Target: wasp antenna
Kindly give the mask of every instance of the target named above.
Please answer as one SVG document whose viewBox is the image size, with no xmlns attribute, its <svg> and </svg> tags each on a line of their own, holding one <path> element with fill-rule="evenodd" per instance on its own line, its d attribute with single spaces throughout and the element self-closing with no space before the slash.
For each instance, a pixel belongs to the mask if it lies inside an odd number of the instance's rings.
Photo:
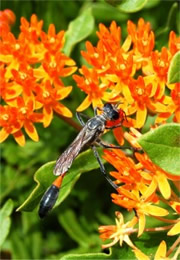
<svg viewBox="0 0 180 260">
<path fill-rule="evenodd" d="M 118 101 L 115 105 L 115 107 L 114 105 L 115 109 L 118 109 L 118 107 L 121 103 L 122 104 L 124 103 L 122 101 Z"/>
</svg>

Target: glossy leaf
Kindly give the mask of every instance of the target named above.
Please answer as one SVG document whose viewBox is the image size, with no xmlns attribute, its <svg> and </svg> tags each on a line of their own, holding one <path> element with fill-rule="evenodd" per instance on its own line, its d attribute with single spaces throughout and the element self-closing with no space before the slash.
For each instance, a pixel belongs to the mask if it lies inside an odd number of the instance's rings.
<svg viewBox="0 0 180 260">
<path fill-rule="evenodd" d="M 75 241 L 81 246 L 84 247 L 89 244 L 92 243 L 91 239 L 85 232 L 82 227 L 79 223 L 78 219 L 76 217 L 75 213 L 70 209 L 66 209 L 63 213 L 59 215 L 59 220 L 61 224 L 64 228 L 70 237 Z"/>
<path fill-rule="evenodd" d="M 82 173 L 90 171 L 99 167 L 99 165 L 97 161 L 93 155 L 91 150 L 88 150 L 88 151 L 81 153 L 74 162 L 67 175 L 64 177 L 62 186 L 60 191 L 60 195 L 56 203 L 56 206 L 60 204 L 68 195 L 71 191 L 78 178 L 79 178 Z M 55 165 L 55 162 L 50 162 L 40 167 L 35 174 L 34 179 L 37 184 L 35 188 L 26 200 L 17 210 L 17 211 L 21 210 L 26 211 L 31 211 L 36 207 L 40 200 L 43 194 L 56 178 L 53 174 L 53 169 Z"/>
<path fill-rule="evenodd" d="M 63 50 L 65 54 L 69 56 L 75 44 L 76 44 L 84 39 L 89 35 L 91 34 L 94 27 L 94 19 L 91 12 L 91 8 L 87 9 L 79 16 L 76 19 L 69 23 L 69 25 L 68 29 L 65 34 L 65 45 Z"/>
<path fill-rule="evenodd" d="M 138 143 L 142 146 L 143 149 L 148 155 L 152 161 L 153 162 L 164 170 L 174 175 L 180 175 L 180 124 L 171 123 L 169 124 L 163 125 L 155 129 L 148 132 L 138 139 Z"/>
<path fill-rule="evenodd" d="M 144 7 L 147 2 L 147 0 L 122 0 L 120 4 L 117 6 L 119 10 L 120 9 L 123 12 L 128 13 L 132 13 L 136 12 L 140 10 Z"/>
<path fill-rule="evenodd" d="M 0 245 L 1 247 L 4 242 L 9 232 L 11 224 L 11 220 L 10 217 L 9 217 L 12 212 L 13 208 L 13 202 L 10 198 L 5 204 L 0 211 L 0 228 L 1 232 L 0 239 Z"/>
<path fill-rule="evenodd" d="M 168 82 L 169 84 L 176 83 L 180 82 L 180 51 L 176 53 L 173 58 L 170 65 L 168 73 Z"/>
<path fill-rule="evenodd" d="M 120 10 L 113 6 L 105 3 L 97 2 L 92 5 L 92 12 L 95 18 L 101 21 L 110 21 L 114 20 L 122 22 L 122 21 L 126 21 L 128 18 L 128 14 L 122 13 Z M 108 17 L 107 15 L 108 12 Z"/>
</svg>

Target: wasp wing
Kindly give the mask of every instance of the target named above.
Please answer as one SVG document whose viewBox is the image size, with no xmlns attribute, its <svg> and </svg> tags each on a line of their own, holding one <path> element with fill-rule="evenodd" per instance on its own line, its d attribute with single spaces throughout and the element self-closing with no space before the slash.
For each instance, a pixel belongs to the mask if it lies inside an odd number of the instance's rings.
<svg viewBox="0 0 180 260">
<path fill-rule="evenodd" d="M 79 133 L 75 139 L 69 146 L 61 155 L 57 161 L 54 170 L 54 175 L 58 176 L 68 171 L 68 170 L 71 166 L 73 161 L 77 156 L 86 144 L 88 144 L 92 140 L 95 135 L 96 131 L 95 129 L 90 131 L 86 125 L 84 127 Z"/>
</svg>

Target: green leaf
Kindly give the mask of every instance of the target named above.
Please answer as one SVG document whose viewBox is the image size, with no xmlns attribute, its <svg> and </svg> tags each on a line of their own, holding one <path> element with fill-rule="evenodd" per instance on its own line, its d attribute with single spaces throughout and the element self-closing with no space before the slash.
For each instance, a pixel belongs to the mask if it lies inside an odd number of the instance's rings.
<svg viewBox="0 0 180 260">
<path fill-rule="evenodd" d="M 93 4 L 92 5 L 92 12 L 95 18 L 102 21 L 110 21 L 114 20 L 122 22 L 122 21 L 126 21 L 128 18 L 129 17 L 128 14 L 123 13 L 115 7 L 105 3 L 97 2 Z M 107 15 L 108 12 L 108 17 Z"/>
<path fill-rule="evenodd" d="M 176 83 L 180 82 L 180 51 L 176 53 L 173 58 L 170 64 L 170 66 L 168 72 L 168 82 L 169 84 Z"/>
<path fill-rule="evenodd" d="M 128 13 L 132 13 L 136 12 L 140 10 L 144 7 L 148 0 L 123 0 L 120 2 L 122 3 L 117 6 L 119 10 L 120 9 L 123 12 Z"/>
<path fill-rule="evenodd" d="M 144 7 L 145 7 L 145 9 L 153 8 L 154 7 L 158 5 L 159 4 L 161 0 L 155 0 L 151 1 L 147 1 Z"/>
<path fill-rule="evenodd" d="M 155 129 L 148 132 L 138 139 L 138 143 L 142 146 L 143 149 L 148 155 L 152 161 L 153 162 L 164 170 L 174 175 L 180 175 L 180 124 L 171 123 L 169 124 L 163 125 Z"/>
<path fill-rule="evenodd" d="M 91 10 L 92 9 L 88 8 L 79 16 L 76 19 L 69 23 L 69 25 L 68 29 L 65 34 L 65 45 L 63 49 L 64 53 L 69 56 L 75 44 L 76 44 L 84 39 L 92 33 L 94 26 L 94 19 L 92 15 Z"/>
<path fill-rule="evenodd" d="M 58 205 L 68 196 L 77 180 L 83 172 L 88 172 L 99 167 L 99 165 L 93 154 L 91 150 L 89 150 L 80 154 L 75 160 L 67 175 L 64 177 L 63 182 L 60 193 L 60 195 L 56 203 L 56 207 Z M 35 174 L 34 179 L 37 184 L 35 188 L 26 200 L 17 210 L 17 211 L 21 210 L 26 211 L 31 211 L 36 207 L 40 200 L 42 196 L 42 195 L 57 177 L 53 175 L 53 169 L 55 165 L 55 162 L 50 162 L 46 164 L 39 168 Z"/>
<path fill-rule="evenodd" d="M 61 224 L 64 228 L 70 237 L 80 245 L 80 246 L 85 247 L 90 243 L 92 242 L 90 237 L 85 233 L 82 227 L 79 223 L 78 219 L 76 217 L 75 213 L 70 209 L 66 209 L 66 210 L 62 212 L 63 213 L 59 215 L 59 220 Z"/>
<path fill-rule="evenodd" d="M 13 208 L 13 202 L 10 198 L 5 204 L 0 211 L 0 228 L 1 232 L 0 241 L 0 245 L 1 247 L 4 242 L 9 232 L 11 224 L 11 220 L 10 217 L 9 217 L 12 212 Z"/>
<path fill-rule="evenodd" d="M 72 254 L 66 255 L 60 259 L 62 260 L 75 259 L 73 260 L 80 259 L 112 259 L 111 256 L 111 251 L 109 254 L 103 253 L 94 253 L 78 254 Z"/>
</svg>

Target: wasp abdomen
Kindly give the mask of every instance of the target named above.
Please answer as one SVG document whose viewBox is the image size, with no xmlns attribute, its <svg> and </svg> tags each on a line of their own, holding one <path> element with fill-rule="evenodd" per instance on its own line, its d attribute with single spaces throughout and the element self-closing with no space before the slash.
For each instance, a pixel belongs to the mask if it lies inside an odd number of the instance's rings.
<svg viewBox="0 0 180 260">
<path fill-rule="evenodd" d="M 38 211 L 40 218 L 44 218 L 53 207 L 58 197 L 59 192 L 59 188 L 56 186 L 52 184 L 47 190 L 42 198 L 40 202 L 39 213 Z"/>
</svg>

